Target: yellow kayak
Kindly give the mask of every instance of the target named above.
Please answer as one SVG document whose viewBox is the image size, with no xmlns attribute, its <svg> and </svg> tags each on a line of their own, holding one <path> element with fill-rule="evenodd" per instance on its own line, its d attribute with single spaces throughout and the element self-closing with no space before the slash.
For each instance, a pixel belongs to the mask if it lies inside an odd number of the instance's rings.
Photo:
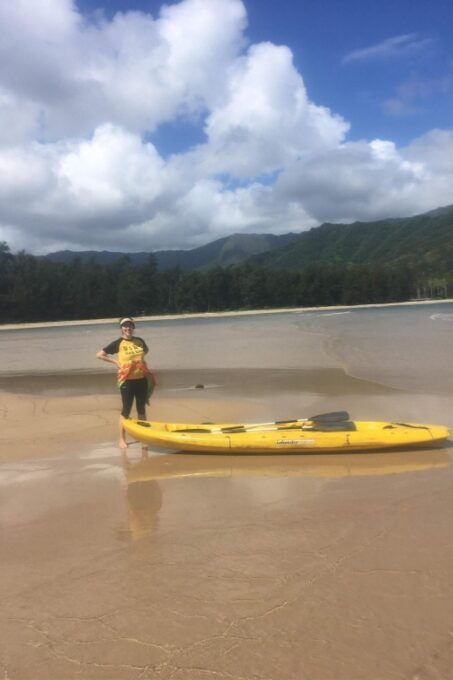
<svg viewBox="0 0 453 680">
<path fill-rule="evenodd" d="M 448 439 L 450 433 L 447 427 L 427 424 L 363 421 L 351 421 L 347 412 L 336 412 L 307 418 L 269 423 L 237 424 L 189 423 L 168 423 L 127 419 L 122 420 L 125 430 L 135 439 L 143 443 L 174 450 L 211 453 L 238 454 L 267 453 L 295 453 L 333 451 L 372 450 L 404 447 L 418 445 L 427 445 Z"/>
</svg>

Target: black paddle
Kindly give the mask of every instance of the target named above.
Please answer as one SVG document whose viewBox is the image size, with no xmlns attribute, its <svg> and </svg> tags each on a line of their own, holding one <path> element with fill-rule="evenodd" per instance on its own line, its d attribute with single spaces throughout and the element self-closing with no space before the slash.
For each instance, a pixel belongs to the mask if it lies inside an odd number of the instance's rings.
<svg viewBox="0 0 453 680">
<path fill-rule="evenodd" d="M 339 411 L 337 412 L 332 412 L 309 417 L 308 420 L 318 423 L 332 423 L 348 421 L 350 417 L 347 411 Z"/>
<path fill-rule="evenodd" d="M 210 433 L 217 432 L 226 434 L 240 433 L 246 431 L 264 429 L 262 430 L 282 429 L 281 426 L 287 424 L 297 424 L 307 422 L 311 422 L 315 424 L 343 423 L 349 421 L 349 414 L 345 411 L 332 412 L 321 414 L 304 419 L 280 421 L 266 423 L 262 423 L 238 425 L 234 425 L 223 427 L 205 428 L 191 428 L 191 427 L 175 430 L 175 432 L 198 433 L 206 432 Z"/>
<path fill-rule="evenodd" d="M 242 431 L 246 430 L 266 428 L 270 430 L 275 426 L 276 429 L 281 429 L 281 426 L 286 424 L 291 425 L 307 422 L 312 422 L 315 424 L 343 423 L 349 421 L 349 414 L 345 411 L 338 411 L 321 414 L 305 419 L 278 421 L 273 422 L 275 423 L 263 423 L 239 425 L 221 428 L 222 433 L 244 432 Z"/>
</svg>

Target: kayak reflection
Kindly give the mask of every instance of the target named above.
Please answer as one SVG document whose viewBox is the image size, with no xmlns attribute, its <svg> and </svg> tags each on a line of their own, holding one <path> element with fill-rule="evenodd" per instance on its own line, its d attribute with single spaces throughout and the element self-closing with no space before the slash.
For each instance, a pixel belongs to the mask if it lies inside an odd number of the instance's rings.
<svg viewBox="0 0 453 680">
<path fill-rule="evenodd" d="M 273 477 L 278 478 L 303 477 L 336 478 L 352 476 L 373 476 L 412 473 L 439 468 L 445 468 L 450 465 L 450 457 L 446 450 L 426 450 L 416 452 L 344 454 L 300 455 L 223 456 L 173 453 L 151 454 L 136 462 L 128 460 L 124 467 L 127 484 L 127 492 L 129 536 L 134 541 L 140 540 L 151 534 L 156 530 L 163 497 L 161 482 L 174 479 L 197 478 Z"/>
<path fill-rule="evenodd" d="M 426 451 L 412 451 L 393 453 L 384 453 L 296 455 L 227 456 L 169 453 L 158 455 L 152 455 L 129 467 L 125 473 L 129 485 L 148 480 L 179 479 L 189 477 L 251 477 L 255 476 L 288 477 L 333 477 L 383 475 L 407 473 L 447 467 L 450 463 L 450 457 L 446 450 L 430 450 Z"/>
</svg>

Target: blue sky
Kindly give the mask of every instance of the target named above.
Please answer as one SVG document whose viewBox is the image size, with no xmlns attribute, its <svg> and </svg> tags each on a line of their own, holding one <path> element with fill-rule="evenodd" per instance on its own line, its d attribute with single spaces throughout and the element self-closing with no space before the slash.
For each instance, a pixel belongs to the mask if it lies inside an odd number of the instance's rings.
<svg viewBox="0 0 453 680">
<path fill-rule="evenodd" d="M 91 0 L 20 0 L 0 6 L 1 45 L 0 65 L 0 239 L 38 253 L 66 247 L 74 249 L 149 250 L 172 247 L 194 247 L 232 233 L 303 231 L 325 221 L 344 222 L 414 214 L 453 202 L 451 187 L 453 178 L 453 49 L 451 39 L 453 4 L 441 1 L 278 0 L 183 0 L 163 6 L 155 0 L 114 0 L 104 3 Z"/>
</svg>

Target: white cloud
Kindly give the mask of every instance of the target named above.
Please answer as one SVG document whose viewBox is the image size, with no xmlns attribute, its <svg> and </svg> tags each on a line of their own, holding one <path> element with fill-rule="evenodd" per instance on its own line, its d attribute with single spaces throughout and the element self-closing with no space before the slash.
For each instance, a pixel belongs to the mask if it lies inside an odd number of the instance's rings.
<svg viewBox="0 0 453 680">
<path fill-rule="evenodd" d="M 451 203 L 451 187 L 453 180 L 453 133 L 439 131 L 430 133 L 416 140 L 407 147 L 398 150 L 392 142 L 380 140 L 347 143 L 293 164 L 284 171 L 277 182 L 276 192 L 282 201 L 286 198 L 301 203 L 317 221 L 340 221 L 369 220 L 417 214 L 439 206 Z"/>
<path fill-rule="evenodd" d="M 8 149 L 0 153 L 0 168 L 7 179 L 0 185 L 2 201 L 0 205 L 0 220 L 3 224 L 14 225 L 14 218 L 28 229 L 33 225 L 38 226 L 43 239 L 81 245 L 85 242 L 100 247 L 106 242 L 115 240 L 115 230 L 125 230 L 129 223 L 144 219 L 165 192 L 166 172 L 163 162 L 152 144 L 143 144 L 140 137 L 121 128 L 107 124 L 98 128 L 91 139 L 80 141 L 69 140 L 53 144 L 36 144 L 28 156 L 19 149 Z"/>
<path fill-rule="evenodd" d="M 206 169 L 212 172 L 226 172 L 239 177 L 248 177 L 280 168 L 290 161 L 307 152 L 337 145 L 343 138 L 350 126 L 340 117 L 332 115 L 327 108 L 314 105 L 308 98 L 303 81 L 292 64 L 292 54 L 288 48 L 266 43 L 252 46 L 246 55 L 231 65 L 228 75 L 226 98 L 212 110 L 206 121 L 206 131 L 209 142 L 204 151 Z"/>
<path fill-rule="evenodd" d="M 68 136 L 90 134 L 97 125 L 112 122 L 138 132 L 154 130 L 159 124 L 180 115 L 203 111 L 216 96 L 219 80 L 218 75 L 238 53 L 242 43 L 246 17 L 244 7 L 239 0 L 186 0 L 174 6 L 164 6 L 158 19 L 140 12 L 117 13 L 111 21 L 101 20 L 96 24 L 87 24 L 69 0 L 19 0 L 0 4 L 0 23 L 3 35 L 0 44 L 0 80 L 10 94 L 35 107 L 35 115 L 39 117 L 41 137 L 52 139 Z"/>
<path fill-rule="evenodd" d="M 416 33 L 412 33 L 392 37 L 384 40 L 374 45 L 352 51 L 343 57 L 342 62 L 344 64 L 356 62 L 385 59 L 390 59 L 413 56 L 420 53 L 424 52 L 432 47 L 435 41 L 431 38 L 422 38 Z"/>
<path fill-rule="evenodd" d="M 104 125 L 96 130 L 92 139 L 78 144 L 60 157 L 58 171 L 59 188 L 63 191 L 64 202 L 72 201 L 74 210 L 113 213 L 127 206 L 138 211 L 151 205 L 164 189 L 164 170 L 163 163 L 152 144 L 142 144 L 137 136 L 110 125 Z M 127 158 L 127 164 L 123 164 L 123 158 Z"/>
<path fill-rule="evenodd" d="M 66 247 L 133 250 L 197 246 L 233 232 L 296 232 L 325 220 L 352 220 L 415 213 L 451 202 L 453 142 L 451 131 L 433 131 L 401 150 L 388 140 L 347 142 L 348 121 L 312 100 L 288 48 L 267 42 L 247 46 L 245 32 L 247 17 L 242 0 L 186 0 L 164 7 L 156 17 L 140 12 L 119 13 L 110 20 L 100 17 L 91 24 L 70 0 L 20 0 L 0 4 L 0 235 L 13 247 L 39 252 Z M 152 136 L 164 122 L 192 121 L 204 135 L 204 142 L 168 157 L 161 156 Z M 413 34 L 389 46 L 386 51 L 421 46 L 422 41 Z"/>
</svg>

